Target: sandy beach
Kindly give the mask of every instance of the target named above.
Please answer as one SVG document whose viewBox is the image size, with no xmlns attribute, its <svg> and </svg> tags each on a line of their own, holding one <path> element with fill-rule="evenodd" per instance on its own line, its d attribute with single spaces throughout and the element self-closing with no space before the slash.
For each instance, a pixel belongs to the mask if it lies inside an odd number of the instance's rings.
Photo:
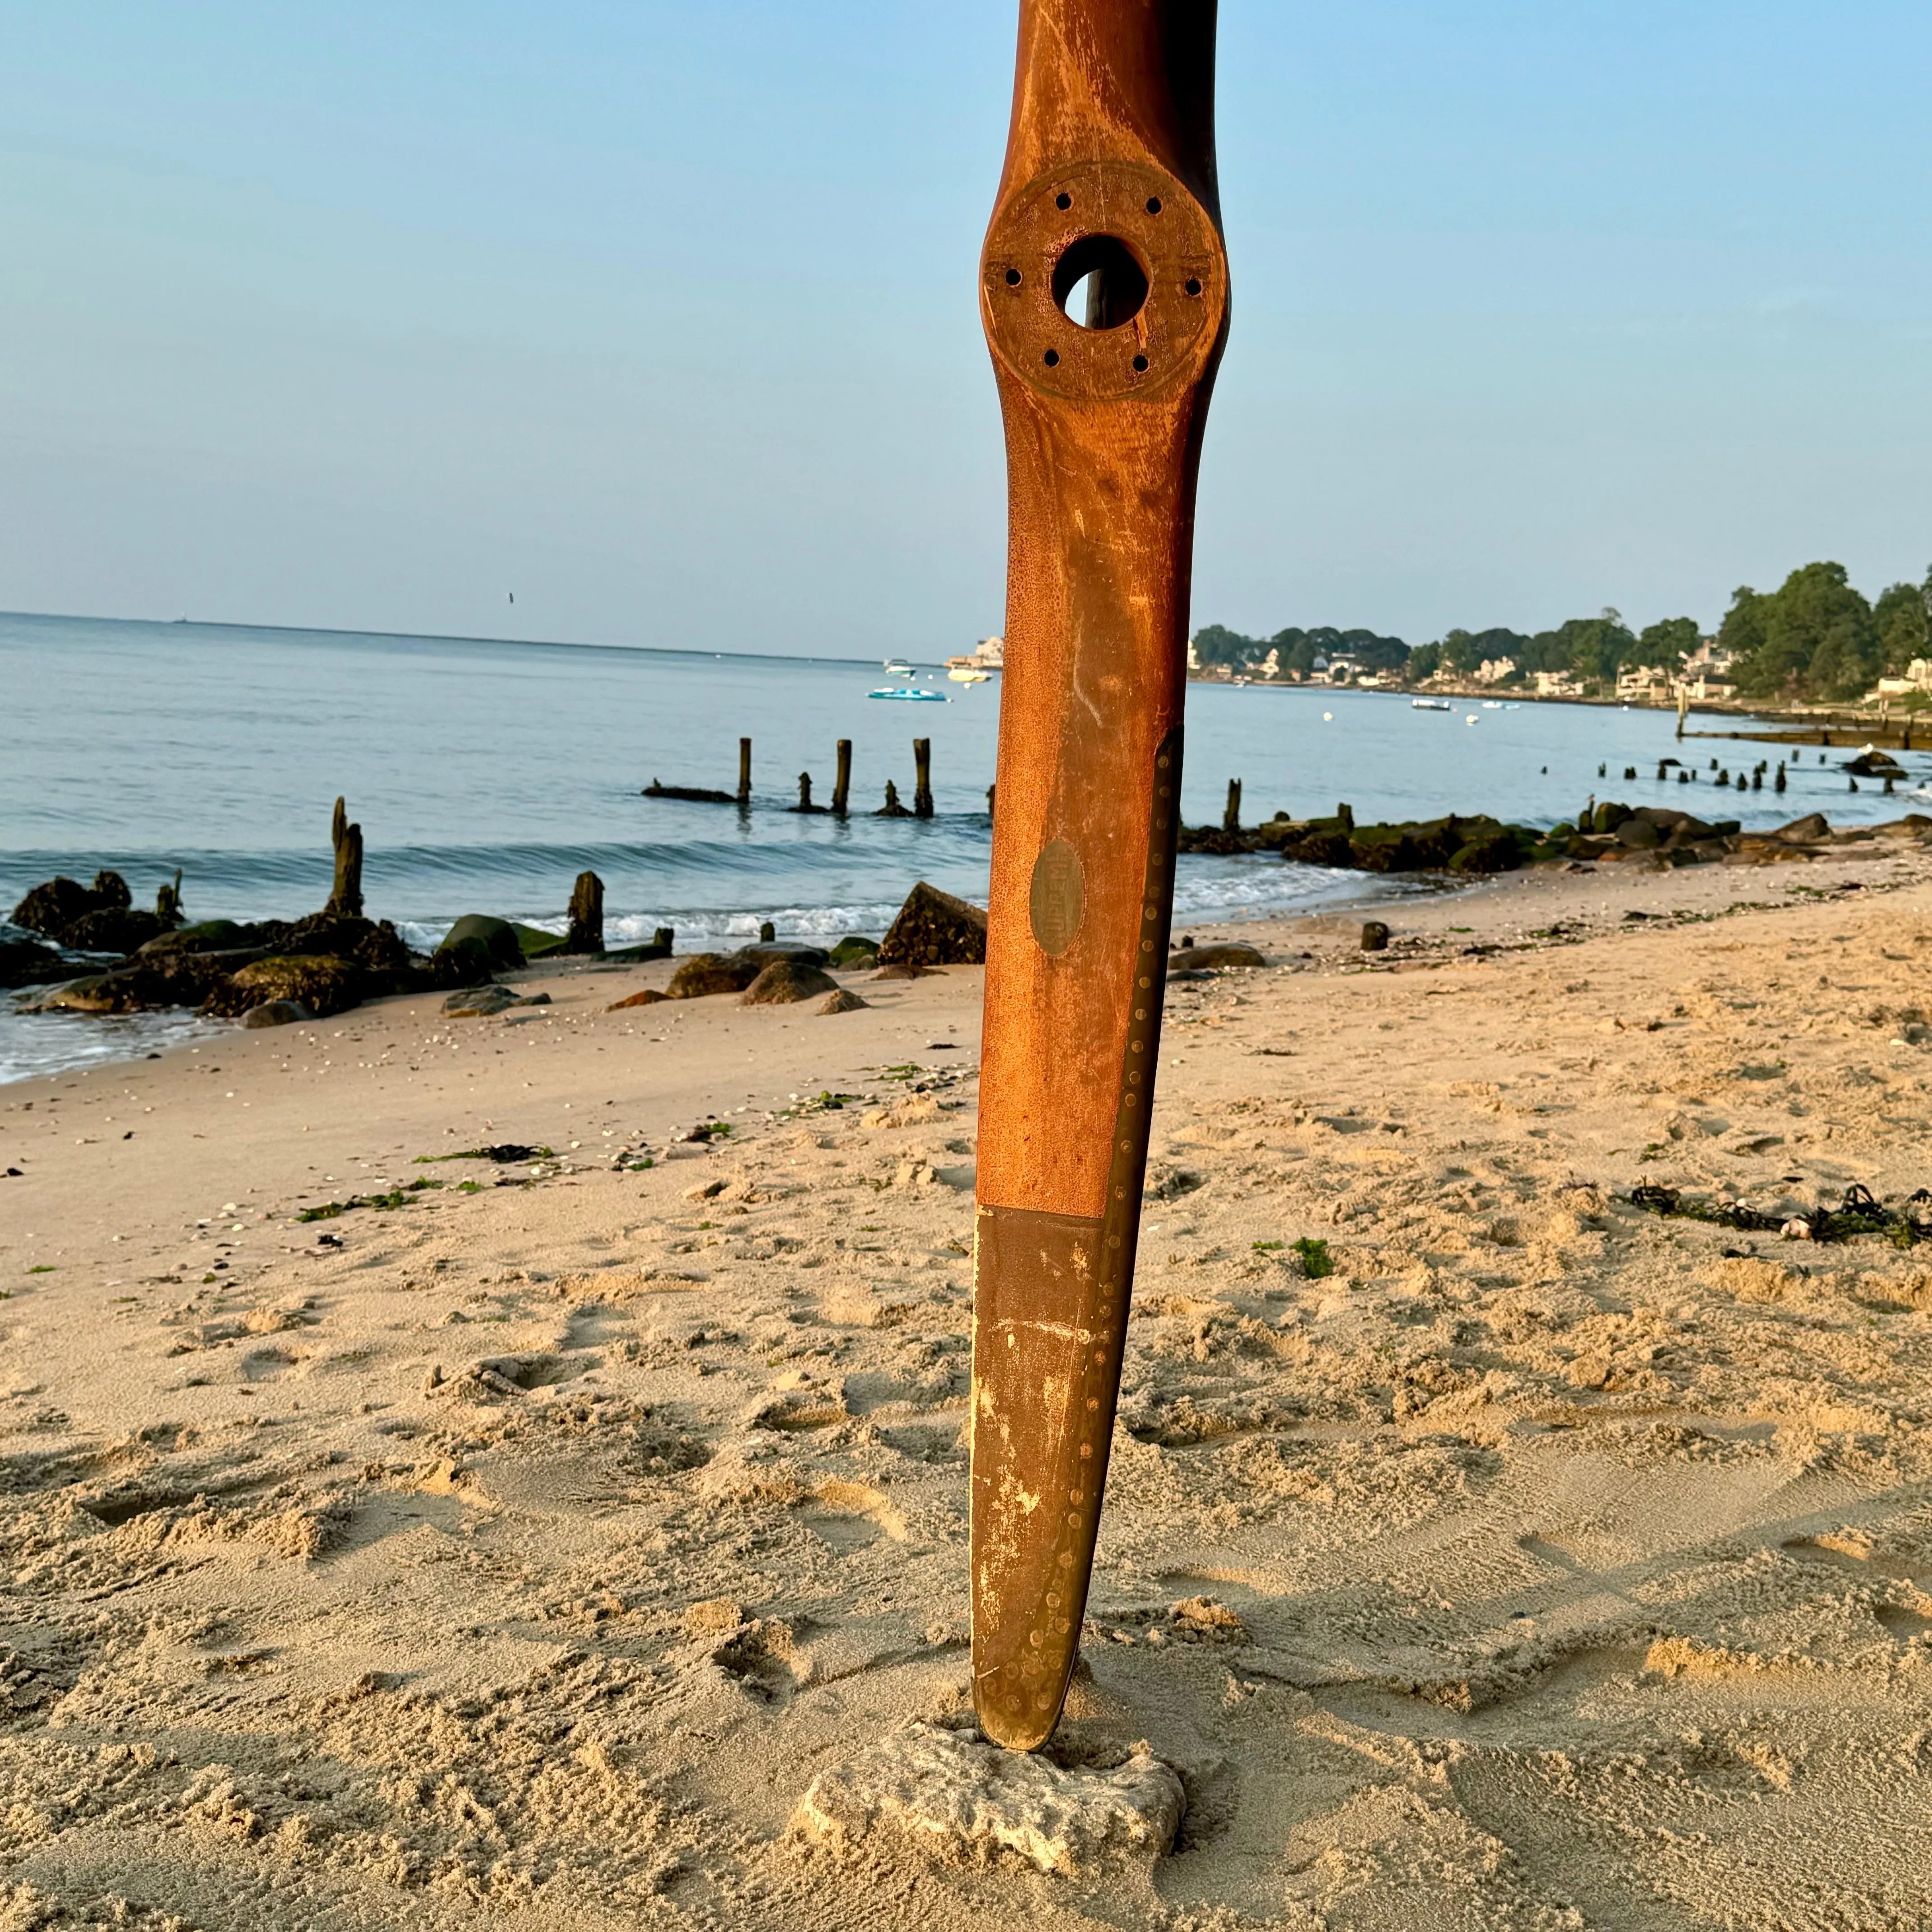
<svg viewBox="0 0 1932 1932">
<path fill-rule="evenodd" d="M 1932 863 L 1882 839 L 1814 864 L 1538 871 L 1385 908 L 1394 945 L 1364 956 L 1352 916 L 1194 931 L 1258 943 L 1271 964 L 1171 986 L 1133 1318 L 1084 1652 L 1054 1759 L 1105 1772 L 1142 1740 L 1180 1776 L 1187 1806 L 1172 1852 L 1052 1871 L 891 1825 L 828 1843 L 797 1822 L 813 1780 L 909 1724 L 968 1725 L 964 1454 L 980 972 L 842 976 L 865 1011 L 615 1002 L 668 978 L 668 963 L 530 969 L 516 984 L 551 1003 L 455 1020 L 428 996 L 0 1090 L 0 1465 L 8 1575 L 0 1659 L 0 1926 L 996 1927 L 1327 1928 L 1909 1928 L 1932 1920 L 1932 1262 L 1877 1236 L 1820 1244 L 1640 1211 L 1637 1183 L 1806 1210 L 1860 1183 L 1893 1204 L 1927 1182 Z"/>
</svg>

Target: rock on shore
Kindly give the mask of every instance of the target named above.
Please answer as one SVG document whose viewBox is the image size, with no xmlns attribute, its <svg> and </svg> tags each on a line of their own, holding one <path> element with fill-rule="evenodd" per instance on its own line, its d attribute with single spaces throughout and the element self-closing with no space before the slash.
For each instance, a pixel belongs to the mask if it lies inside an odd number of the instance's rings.
<svg viewBox="0 0 1932 1932">
<path fill-rule="evenodd" d="M 985 963 L 988 915 L 983 910 L 921 880 L 915 884 L 878 951 L 878 965 L 934 966 Z"/>
</svg>

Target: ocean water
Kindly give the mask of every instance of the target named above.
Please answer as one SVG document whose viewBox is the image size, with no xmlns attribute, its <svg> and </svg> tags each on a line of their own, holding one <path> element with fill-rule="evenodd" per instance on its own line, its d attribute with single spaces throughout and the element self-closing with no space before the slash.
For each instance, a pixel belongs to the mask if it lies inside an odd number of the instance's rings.
<svg viewBox="0 0 1932 1932">
<path fill-rule="evenodd" d="M 189 918 L 292 916 L 319 907 L 331 886 L 330 809 L 339 792 L 364 830 L 368 909 L 428 945 L 462 912 L 489 912 L 558 929 L 574 875 L 594 869 L 606 882 L 606 936 L 615 944 L 674 926 L 680 951 L 752 936 L 765 918 L 791 937 L 880 933 L 917 878 L 984 902 L 1000 681 L 960 687 L 927 663 L 915 681 L 950 702 L 917 705 L 868 699 L 887 679 L 874 663 L 22 615 L 0 615 L 0 682 L 8 752 L 0 763 L 0 911 L 53 873 L 120 870 L 142 903 L 178 867 Z M 1230 777 L 1244 780 L 1244 819 L 1330 811 L 1345 798 L 1362 820 L 1478 811 L 1544 825 L 1573 816 L 1588 794 L 1654 800 L 1659 757 L 1742 754 L 1746 747 L 1672 740 L 1672 714 L 1552 704 L 1422 713 L 1394 695 L 1202 685 L 1190 692 L 1183 804 L 1189 821 L 1219 822 Z M 1184 858 L 1176 880 L 1178 918 L 1228 920 L 1418 888 L 1259 858 Z M 183 1026 L 177 1017 L 125 1023 L 15 1015 L 0 1001 L 0 1080 L 90 1058 L 149 1050 Z M 1712 816 L 1774 825 L 1816 806 L 1844 821 L 1908 809 L 1870 790 L 1850 798 L 1835 752 L 1822 767 L 1812 751 L 1784 798 L 1670 786 L 1667 795 Z M 740 735 L 754 738 L 754 801 L 750 810 L 645 799 L 649 780 L 734 789 Z M 829 798 L 836 740 L 854 742 L 854 815 L 844 822 L 790 813 L 802 770 Z M 928 822 L 873 817 L 889 777 L 910 804 L 914 736 L 932 738 L 937 816 Z M 1932 758 L 1906 757 L 1922 783 Z"/>
</svg>

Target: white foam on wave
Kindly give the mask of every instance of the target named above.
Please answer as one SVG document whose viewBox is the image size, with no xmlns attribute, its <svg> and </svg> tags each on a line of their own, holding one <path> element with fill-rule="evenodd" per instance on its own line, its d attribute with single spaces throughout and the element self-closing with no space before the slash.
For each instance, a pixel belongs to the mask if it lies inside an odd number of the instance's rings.
<svg viewBox="0 0 1932 1932">
<path fill-rule="evenodd" d="M 230 1023 L 205 1020 L 190 1012 L 173 1011 L 115 1016 L 57 1013 L 22 1014 L 0 1003 L 0 1085 L 104 1062 L 134 1061 L 194 1039 L 216 1036 L 230 1030 Z"/>
<path fill-rule="evenodd" d="M 1440 883 L 1297 864 L 1258 856 L 1252 858 L 1181 858 L 1178 870 L 1174 904 L 1176 919 L 1212 918 L 1223 923 L 1278 916 L 1343 903 L 1384 900 L 1440 891 Z M 900 909 L 898 900 L 814 906 L 781 903 L 752 909 L 687 907 L 606 912 L 605 942 L 611 948 L 648 942 L 662 926 L 673 928 L 680 953 L 754 940 L 766 921 L 785 938 L 835 940 L 849 933 L 880 936 Z M 408 944 L 420 951 L 433 949 L 448 929 L 444 922 L 402 921 L 397 929 Z M 563 913 L 546 912 L 506 914 L 526 925 L 561 936 L 568 923 Z"/>
</svg>

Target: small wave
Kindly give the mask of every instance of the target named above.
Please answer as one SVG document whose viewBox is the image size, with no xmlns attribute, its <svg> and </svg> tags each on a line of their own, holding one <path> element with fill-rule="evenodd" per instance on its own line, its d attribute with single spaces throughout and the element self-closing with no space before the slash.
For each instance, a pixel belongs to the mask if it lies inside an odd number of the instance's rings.
<svg viewBox="0 0 1932 1932">
<path fill-rule="evenodd" d="M 223 1023 L 205 1020 L 188 1012 L 170 1011 L 117 1016 L 94 1016 L 67 1014 L 21 1014 L 0 1006 L 0 1085 L 104 1062 L 132 1061 L 196 1038 L 218 1037 L 230 1029 Z"/>
</svg>

